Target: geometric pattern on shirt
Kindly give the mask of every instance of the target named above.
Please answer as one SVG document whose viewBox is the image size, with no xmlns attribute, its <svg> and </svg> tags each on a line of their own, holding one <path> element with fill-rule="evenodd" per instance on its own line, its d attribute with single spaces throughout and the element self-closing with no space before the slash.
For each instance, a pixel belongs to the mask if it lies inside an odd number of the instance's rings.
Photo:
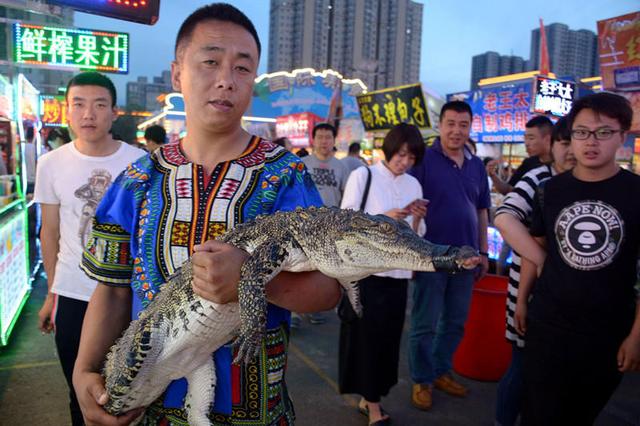
<svg viewBox="0 0 640 426">
<path fill-rule="evenodd" d="M 130 192 L 137 205 L 136 209 L 138 222 L 132 226 L 139 231 L 135 234 L 136 250 L 133 259 L 129 259 L 128 282 L 144 309 L 167 277 L 189 257 L 190 247 L 171 245 L 171 231 L 176 220 L 191 223 L 196 215 L 194 198 L 203 194 L 194 184 L 193 198 L 178 198 L 175 183 L 177 179 L 189 179 L 203 183 L 202 176 L 198 176 L 198 168 L 189 163 L 181 152 L 178 144 L 169 144 L 162 147 L 149 156 L 141 158 L 113 183 Z M 213 175 L 208 189 L 214 197 L 208 197 L 209 218 L 204 223 L 200 238 L 216 234 L 261 214 L 272 213 L 281 193 L 286 195 L 290 184 L 295 182 L 305 198 L 285 197 L 281 200 L 281 208 L 292 209 L 300 205 L 306 206 L 309 200 L 319 201 L 309 174 L 305 172 L 304 165 L 278 146 L 254 137 L 243 155 L 238 159 L 221 167 L 222 172 Z M 294 424 L 293 411 L 282 377 L 285 362 L 286 342 L 287 336 L 281 322 L 269 326 L 267 333 L 277 330 L 280 339 L 272 345 L 270 337 L 266 339 L 263 351 L 264 356 L 257 364 L 257 374 L 248 376 L 246 365 L 240 366 L 240 373 L 244 378 L 244 390 L 238 389 L 239 377 L 232 379 L 233 391 L 242 394 L 258 383 L 268 385 L 267 393 L 261 393 L 268 399 L 259 404 L 259 414 L 250 416 L 260 419 L 253 424 Z M 216 198 L 215 194 L 224 178 L 240 181 L 235 195 L 230 199 Z M 251 424 L 242 422 L 249 420 L 235 417 L 230 421 L 234 424 Z M 98 269 L 98 276 L 104 276 L 110 265 Z M 269 306 L 268 320 L 277 308 Z M 188 207 L 176 204 L 176 200 L 188 202 Z M 128 253 L 128 243 L 121 253 Z M 243 401 L 251 402 L 251 395 Z M 159 400 L 155 407 L 163 404 Z M 231 408 L 242 409 L 242 405 L 235 407 Z M 135 173 L 127 173 L 135 168 Z M 258 382 L 250 383 L 255 378 Z"/>
<path fill-rule="evenodd" d="M 177 220 L 173 222 L 171 236 L 171 246 L 178 246 L 187 247 L 189 240 L 189 236 L 191 223 Z"/>
<path fill-rule="evenodd" d="M 118 225 L 110 224 L 99 224 L 93 218 L 93 230 L 83 253 L 80 267 L 84 270 L 86 274 L 94 280 L 98 280 L 107 284 L 128 284 L 131 280 L 131 270 L 129 265 L 131 264 L 129 235 L 123 228 Z"/>
<path fill-rule="evenodd" d="M 496 214 L 505 213 L 515 217 L 528 227 L 530 226 L 534 198 L 537 189 L 540 184 L 552 177 L 553 169 L 549 166 L 545 165 L 529 171 L 518 182 L 512 191 L 505 198 L 501 206 L 496 210 Z M 524 347 L 525 343 L 523 338 L 516 332 L 514 319 L 520 278 L 521 256 L 513 249 L 511 266 L 509 270 L 508 291 L 506 305 L 506 328 L 505 335 L 506 339 L 520 347 Z"/>
</svg>

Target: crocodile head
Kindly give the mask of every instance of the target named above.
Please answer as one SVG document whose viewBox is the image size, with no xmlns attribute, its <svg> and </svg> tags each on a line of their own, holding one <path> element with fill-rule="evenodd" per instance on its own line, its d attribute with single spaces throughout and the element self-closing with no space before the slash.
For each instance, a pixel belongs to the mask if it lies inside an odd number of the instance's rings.
<svg viewBox="0 0 640 426">
<path fill-rule="evenodd" d="M 392 269 L 404 269 L 420 271 L 433 271 L 432 257 L 445 255 L 450 246 L 440 246 L 431 244 L 416 234 L 405 221 L 398 221 L 383 215 L 369 216 L 360 213 L 353 215 L 349 223 L 335 243 L 338 255 L 345 264 L 354 266 L 369 273 L 374 273 Z"/>
</svg>

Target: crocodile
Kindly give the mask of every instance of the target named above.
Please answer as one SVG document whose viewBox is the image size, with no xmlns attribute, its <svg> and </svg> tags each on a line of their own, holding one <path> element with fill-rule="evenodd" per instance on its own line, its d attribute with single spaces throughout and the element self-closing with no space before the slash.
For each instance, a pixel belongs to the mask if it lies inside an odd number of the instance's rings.
<svg viewBox="0 0 640 426">
<path fill-rule="evenodd" d="M 208 415 L 215 395 L 216 375 L 211 353 L 235 338 L 234 345 L 237 349 L 236 363 L 252 361 L 260 351 L 265 333 L 267 302 L 265 295 L 265 285 L 281 271 L 298 272 L 316 270 L 340 282 L 356 314 L 362 314 L 357 282 L 368 275 L 395 269 L 422 271 L 471 269 L 478 263 L 477 252 L 469 247 L 458 248 L 445 245 L 435 245 L 418 236 L 404 221 L 398 221 L 382 215 L 372 216 L 359 211 L 312 207 L 263 216 L 239 225 L 217 239 L 246 251 L 249 255 L 241 267 L 237 303 L 219 304 L 208 301 L 195 294 L 192 289 L 192 266 L 189 260 L 162 286 L 162 290 L 137 319 L 133 321 L 108 352 L 103 370 L 108 401 L 104 408 L 109 414 L 118 415 L 135 408 L 150 405 L 162 394 L 171 381 L 184 377 L 189 384 L 185 402 L 189 423 L 193 426 L 209 425 Z"/>
</svg>

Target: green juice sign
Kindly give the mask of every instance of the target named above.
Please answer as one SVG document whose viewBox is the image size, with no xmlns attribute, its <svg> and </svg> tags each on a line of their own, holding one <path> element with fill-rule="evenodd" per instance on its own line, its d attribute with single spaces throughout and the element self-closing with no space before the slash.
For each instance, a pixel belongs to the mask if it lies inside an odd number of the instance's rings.
<svg viewBox="0 0 640 426">
<path fill-rule="evenodd" d="M 20 64 L 45 65 L 124 74 L 128 73 L 129 63 L 129 34 L 85 29 L 75 29 L 16 23 L 14 27 L 14 56 L 15 62 Z"/>
</svg>

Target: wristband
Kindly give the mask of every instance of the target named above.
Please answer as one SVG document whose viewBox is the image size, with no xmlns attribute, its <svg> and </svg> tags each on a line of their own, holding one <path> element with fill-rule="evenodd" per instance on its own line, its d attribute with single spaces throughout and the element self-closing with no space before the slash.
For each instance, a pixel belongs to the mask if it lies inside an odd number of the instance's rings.
<svg viewBox="0 0 640 426">
<path fill-rule="evenodd" d="M 480 250 L 479 255 L 486 257 L 489 257 L 489 254 L 487 252 L 483 252 L 481 251 Z"/>
</svg>

